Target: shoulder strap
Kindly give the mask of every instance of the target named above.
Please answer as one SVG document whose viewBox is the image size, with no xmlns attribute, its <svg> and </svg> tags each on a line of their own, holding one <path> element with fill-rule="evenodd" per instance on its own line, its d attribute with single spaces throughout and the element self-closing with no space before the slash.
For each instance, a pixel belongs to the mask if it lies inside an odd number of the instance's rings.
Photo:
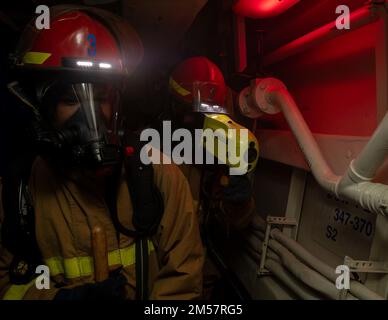
<svg viewBox="0 0 388 320">
<path fill-rule="evenodd" d="M 140 137 L 133 134 L 126 135 L 125 145 L 133 149 L 133 154 L 127 154 L 124 160 L 124 165 L 126 174 L 126 178 L 133 205 L 134 214 L 133 217 L 133 223 L 136 229 L 140 234 L 149 236 L 155 233 L 162 217 L 164 212 L 164 208 L 163 199 L 160 191 L 156 186 L 154 180 L 154 172 L 152 164 L 147 165 L 143 164 L 140 157 L 140 153 L 145 144 L 146 143 L 140 141 Z"/>
<path fill-rule="evenodd" d="M 108 188 L 107 200 L 111 213 L 113 221 L 118 231 L 128 236 L 136 238 L 136 298 L 139 300 L 148 300 L 148 294 L 149 258 L 148 242 L 148 238 L 156 233 L 158 227 L 164 212 L 163 198 L 160 191 L 156 186 L 154 182 L 154 173 L 152 164 L 146 165 L 141 162 L 140 153 L 145 143 L 142 143 L 139 136 L 132 133 L 127 133 L 123 138 L 122 143 L 124 147 L 123 153 L 123 161 L 125 170 L 126 180 L 132 203 L 133 211 L 132 222 L 136 230 L 130 230 L 124 227 L 120 222 L 118 217 L 116 201 L 117 201 L 117 190 L 121 176 L 121 166 L 116 168 L 116 172 L 112 179 Z"/>
<path fill-rule="evenodd" d="M 136 266 L 135 264 L 136 272 L 136 300 L 148 300 L 148 287 L 149 265 L 149 257 L 148 242 L 147 238 L 138 238 L 136 242 Z"/>
<path fill-rule="evenodd" d="M 121 177 L 121 166 L 117 167 L 114 177 L 108 182 L 107 195 L 107 200 L 112 216 L 113 221 L 120 232 L 132 237 L 145 237 L 153 235 L 156 231 L 164 212 L 164 208 L 163 199 L 160 191 L 156 186 L 154 182 L 154 172 L 152 164 L 146 165 L 141 162 L 140 156 L 140 152 L 145 143 L 141 142 L 139 136 L 129 132 L 123 139 L 123 149 L 132 149 L 131 154 L 124 155 L 125 150 L 123 150 L 123 160 L 126 180 L 132 203 L 133 211 L 133 215 L 132 220 L 135 230 L 130 230 L 124 227 L 120 222 L 118 218 L 116 205 L 118 184 Z"/>
</svg>

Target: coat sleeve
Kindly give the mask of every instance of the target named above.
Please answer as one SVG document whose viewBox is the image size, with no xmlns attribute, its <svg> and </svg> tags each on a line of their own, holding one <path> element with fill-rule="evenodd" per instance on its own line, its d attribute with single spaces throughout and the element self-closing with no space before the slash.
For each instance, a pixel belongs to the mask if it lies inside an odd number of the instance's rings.
<svg viewBox="0 0 388 320">
<path fill-rule="evenodd" d="M 162 193 L 165 208 L 163 217 L 160 224 L 157 238 L 158 248 L 157 248 L 160 265 L 159 272 L 151 292 L 150 299 L 166 299 L 187 300 L 200 299 L 202 295 L 202 284 L 204 256 L 204 252 L 201 240 L 197 215 L 194 210 L 193 201 L 190 189 L 186 179 L 180 171 L 175 165 L 155 165 L 155 170 L 156 182 Z"/>
<path fill-rule="evenodd" d="M 20 300 L 41 299 L 48 300 L 53 299 L 58 290 L 59 289 L 54 288 L 52 282 L 50 282 L 50 289 L 37 289 L 35 284 L 36 278 L 35 278 L 28 283 L 19 285 L 13 284 L 11 283 L 9 275 L 9 269 L 11 264 L 13 260 L 13 256 L 2 244 L 0 239 L 0 300 Z M 4 215 L 2 201 L 2 182 L 0 177 L 0 229 L 3 223 Z M 1 228 L 0 233 L 1 235 Z"/>
</svg>

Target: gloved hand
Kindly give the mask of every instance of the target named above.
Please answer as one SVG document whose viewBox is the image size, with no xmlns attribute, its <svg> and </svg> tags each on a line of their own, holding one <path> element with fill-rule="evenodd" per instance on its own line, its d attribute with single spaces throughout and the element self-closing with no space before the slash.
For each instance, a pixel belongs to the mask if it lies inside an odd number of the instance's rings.
<svg viewBox="0 0 388 320">
<path fill-rule="evenodd" d="M 222 200 L 225 202 L 237 204 L 238 203 L 245 203 L 250 201 L 252 194 L 252 190 L 250 181 L 246 175 L 240 176 L 233 176 L 227 177 L 228 181 L 220 182 L 224 186 L 222 192 Z"/>
<path fill-rule="evenodd" d="M 125 294 L 125 289 L 124 287 L 127 282 L 126 278 L 121 274 L 111 277 L 103 282 L 90 283 L 69 289 L 60 289 L 53 300 L 67 301 L 65 300 L 106 300 L 110 301 L 117 300 L 124 300 Z"/>
</svg>

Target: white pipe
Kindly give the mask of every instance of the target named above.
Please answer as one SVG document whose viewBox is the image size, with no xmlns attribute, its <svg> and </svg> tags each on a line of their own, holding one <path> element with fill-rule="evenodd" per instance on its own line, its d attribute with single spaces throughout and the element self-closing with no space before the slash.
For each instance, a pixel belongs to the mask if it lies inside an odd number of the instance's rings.
<svg viewBox="0 0 388 320">
<path fill-rule="evenodd" d="M 335 193 L 337 184 L 341 177 L 335 175 L 330 168 L 324 158 L 316 141 L 312 135 L 311 132 L 299 110 L 295 102 L 285 87 L 272 91 L 268 91 L 268 98 L 273 103 L 277 104 L 281 109 L 289 125 L 297 140 L 302 151 L 306 158 L 306 160 L 318 183 L 325 189 Z"/>
<path fill-rule="evenodd" d="M 271 239 L 269 242 L 269 248 L 270 250 L 267 254 L 267 258 L 265 261 L 265 265 L 267 269 L 275 274 L 282 281 L 286 281 L 287 285 L 292 287 L 293 289 L 297 288 L 297 294 L 311 294 L 311 290 L 307 291 L 303 289 L 304 287 L 311 288 L 325 297 L 332 299 L 338 299 L 340 292 L 333 283 L 318 273 L 301 262 L 283 246 L 275 240 Z M 253 243 L 252 239 L 248 240 L 246 239 L 251 249 L 256 251 L 256 257 L 259 257 L 261 239 L 256 238 L 257 243 Z M 287 269 L 291 274 L 286 275 L 279 269 L 279 263 Z M 356 299 L 352 294 L 348 294 L 347 299 Z M 294 277 L 302 283 L 299 284 L 291 278 Z M 277 266 L 275 273 L 272 268 Z M 268 265 L 268 260 L 274 261 Z"/>
<path fill-rule="evenodd" d="M 388 154 L 388 112 L 384 117 L 377 129 L 376 129 L 369 142 L 364 148 L 358 157 L 354 162 L 352 166 L 354 172 L 364 181 L 369 181 L 373 179 L 377 171 L 383 163 L 385 159 Z"/>
<path fill-rule="evenodd" d="M 294 240 L 288 237 L 281 232 L 277 229 L 274 229 L 271 235 L 278 241 L 288 249 L 305 263 L 333 282 L 334 283 L 338 275 L 335 272 L 335 270 L 311 254 L 298 243 Z M 382 297 L 365 286 L 357 281 L 351 280 L 350 283 L 350 292 L 360 299 L 365 300 L 384 300 Z"/>
<path fill-rule="evenodd" d="M 328 298 L 337 300 L 340 296 L 340 290 L 338 290 L 334 284 L 315 271 L 311 269 L 301 262 L 288 250 L 276 241 L 270 239 L 269 245 L 280 257 L 282 261 L 284 266 L 289 270 L 299 279 L 304 283 L 310 287 L 313 288 Z"/>
<path fill-rule="evenodd" d="M 382 214 L 383 216 L 387 216 L 388 212 L 388 186 L 383 184 L 378 183 L 366 182 L 361 182 L 357 183 L 356 180 L 352 179 L 350 169 L 348 172 L 339 183 L 337 186 L 337 191 L 336 193 L 339 198 L 346 198 L 355 202 L 365 209 L 369 210 L 373 212 Z"/>
<path fill-rule="evenodd" d="M 282 82 L 276 79 L 268 78 L 256 81 L 251 91 L 251 95 L 255 99 L 249 99 L 251 108 L 259 108 L 261 112 L 273 114 L 281 111 L 284 115 L 315 178 L 321 187 L 330 192 L 334 193 L 340 198 L 345 198 L 358 204 L 365 209 L 386 216 L 388 215 L 388 186 L 381 184 L 370 182 L 385 158 L 388 152 L 388 115 L 386 115 L 362 152 L 351 164 L 345 175 L 341 177 L 334 174 L 324 158 L 321 151 L 290 93 Z"/>
<path fill-rule="evenodd" d="M 271 250 L 272 248 L 273 241 L 277 242 L 288 250 L 299 259 L 310 267 L 315 270 L 334 283 L 335 283 L 336 277 L 335 270 L 314 256 L 305 249 L 297 242 L 284 234 L 275 228 L 271 232 L 272 239 L 269 244 Z M 351 280 L 350 287 L 350 293 L 356 297 L 363 300 L 384 300 L 384 298 L 371 290 L 364 285 L 356 281 Z M 266 222 L 260 217 L 256 215 L 252 222 L 252 226 L 255 230 L 259 230 L 253 234 L 261 241 L 263 240 L 263 232 L 266 228 Z M 248 244 L 252 245 L 251 240 Z M 316 288 L 316 284 L 312 287 Z"/>
<path fill-rule="evenodd" d="M 309 300 L 319 300 L 323 298 L 320 296 L 314 290 L 307 286 L 301 281 L 298 281 L 287 269 L 283 267 L 281 261 L 279 257 L 270 250 L 267 254 L 267 258 L 265 264 L 266 269 L 270 271 L 277 278 L 287 287 L 293 291 L 300 299 Z M 253 242 L 252 239 L 245 239 L 248 243 L 247 252 L 250 259 L 257 265 L 260 260 L 261 255 L 259 252 L 261 248 L 260 240 Z M 259 240 L 256 236 L 254 240 Z"/>
<path fill-rule="evenodd" d="M 267 259 L 265 264 L 267 269 L 271 272 L 283 283 L 295 293 L 300 299 L 307 300 L 320 300 L 320 297 L 313 293 L 313 291 L 306 286 L 295 280 L 283 266 L 279 263 L 271 259 Z"/>
</svg>

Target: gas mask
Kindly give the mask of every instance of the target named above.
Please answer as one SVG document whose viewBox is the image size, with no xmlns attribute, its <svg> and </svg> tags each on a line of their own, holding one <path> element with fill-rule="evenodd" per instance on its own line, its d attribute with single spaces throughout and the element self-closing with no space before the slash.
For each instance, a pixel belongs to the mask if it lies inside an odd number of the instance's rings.
<svg viewBox="0 0 388 320">
<path fill-rule="evenodd" d="M 110 85 L 83 82 L 49 87 L 42 93 L 43 119 L 48 126 L 43 127 L 38 124 L 35 128 L 36 140 L 40 151 L 53 158 L 62 165 L 67 166 L 85 167 L 91 169 L 96 169 L 108 166 L 112 166 L 119 162 L 119 138 L 118 134 L 119 116 L 119 99 L 118 89 Z"/>
</svg>

